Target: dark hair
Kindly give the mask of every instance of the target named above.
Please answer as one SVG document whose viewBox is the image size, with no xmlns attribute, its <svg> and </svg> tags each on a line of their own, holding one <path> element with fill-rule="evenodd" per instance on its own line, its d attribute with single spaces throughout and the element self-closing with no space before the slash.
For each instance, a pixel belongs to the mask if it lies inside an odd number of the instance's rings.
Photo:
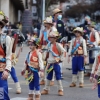
<svg viewBox="0 0 100 100">
<path fill-rule="evenodd" d="M 8 20 L 4 19 L 3 18 L 1 22 L 0 20 L 0 25 L 2 25 L 2 29 L 8 22 Z"/>
<path fill-rule="evenodd" d="M 33 46 L 37 46 L 35 47 L 38 48 L 38 46 L 35 41 L 31 42 L 35 45 Z"/>
</svg>

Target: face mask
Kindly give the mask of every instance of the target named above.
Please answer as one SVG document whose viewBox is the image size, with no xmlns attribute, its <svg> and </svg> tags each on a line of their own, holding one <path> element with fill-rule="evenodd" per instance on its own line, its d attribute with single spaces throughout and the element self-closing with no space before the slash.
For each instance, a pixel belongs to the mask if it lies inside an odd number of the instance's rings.
<svg viewBox="0 0 100 100">
<path fill-rule="evenodd" d="M 62 15 L 58 15 L 58 20 L 61 20 L 62 19 Z"/>
</svg>

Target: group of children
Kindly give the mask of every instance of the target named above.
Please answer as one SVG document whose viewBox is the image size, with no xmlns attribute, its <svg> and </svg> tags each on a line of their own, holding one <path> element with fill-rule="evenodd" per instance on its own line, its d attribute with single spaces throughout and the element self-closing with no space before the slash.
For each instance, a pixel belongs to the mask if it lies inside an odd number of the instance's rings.
<svg viewBox="0 0 100 100">
<path fill-rule="evenodd" d="M 28 100 L 34 100 L 33 97 L 36 100 L 40 100 L 40 95 L 45 95 L 49 94 L 50 85 L 54 85 L 54 78 L 56 77 L 57 82 L 58 86 L 58 94 L 59 96 L 63 96 L 63 86 L 61 80 L 62 66 L 63 58 L 66 57 L 66 51 L 62 45 L 62 44 L 57 42 L 58 38 L 59 40 L 60 34 L 57 30 L 55 26 L 53 24 L 52 17 L 47 17 L 45 21 L 44 22 L 44 27 L 42 31 L 41 29 L 40 40 L 36 39 L 29 41 L 29 45 L 31 50 L 28 54 L 25 63 L 25 70 L 22 71 L 22 75 L 24 75 L 26 80 L 28 80 L 29 84 L 29 96 Z M 90 38 L 90 42 L 88 43 L 84 38 L 83 39 L 84 32 L 83 28 L 79 27 L 76 27 L 73 31 L 75 35 L 75 39 L 74 37 L 70 42 L 69 50 L 68 55 L 68 61 L 69 63 L 72 56 L 72 82 L 70 85 L 70 87 L 76 87 L 77 79 L 78 77 L 79 79 L 79 88 L 83 88 L 84 86 L 84 64 L 87 63 L 87 59 L 88 55 L 87 50 L 87 44 L 89 48 L 90 48 L 96 45 L 95 43 L 96 43 L 97 36 L 95 36 L 95 32 L 93 36 L 91 36 L 92 32 L 91 31 Z M 100 54 L 98 54 L 93 65 L 92 73 L 90 79 L 90 81 L 94 83 L 94 89 L 97 85 L 98 84 L 100 84 L 99 72 Z M 45 85 L 44 89 L 42 90 L 40 94 L 40 85 Z M 100 86 L 98 85 L 98 95 L 100 99 Z M 92 24 L 89 24 L 88 27 L 90 28 L 94 28 Z M 42 76 L 41 79 L 42 79 L 40 83 L 39 82 L 39 77 Z M 92 46 L 91 44 L 88 44 L 91 42 L 92 42 Z M 93 41 L 91 41 L 91 38 L 92 38 Z M 35 89 L 35 93 L 34 91 Z M 94 37 L 94 40 L 93 39 Z"/>
<path fill-rule="evenodd" d="M 50 85 L 54 85 L 54 80 L 56 77 L 58 88 L 58 94 L 59 96 L 63 96 L 64 95 L 63 91 L 63 87 L 61 79 L 62 71 L 62 63 L 65 56 L 66 58 L 66 51 L 61 43 L 59 43 L 56 41 L 60 39 L 58 38 L 61 38 L 61 34 L 57 31 L 55 23 L 56 25 L 56 20 L 54 23 L 52 18 L 53 17 L 47 17 L 45 21 L 43 22 L 44 26 L 44 27 L 41 31 L 40 38 L 35 37 L 30 39 L 28 42 L 30 50 L 27 55 L 25 62 L 25 67 L 23 71 L 21 73 L 24 77 L 27 82 L 28 82 L 29 88 L 29 96 L 27 100 L 40 100 L 41 95 L 48 95 L 49 93 Z M 82 88 L 84 87 L 84 65 L 87 61 L 87 44 L 90 48 L 96 45 L 98 45 L 97 35 L 94 35 L 98 33 L 92 29 L 95 28 L 91 25 L 87 26 L 93 31 L 90 35 L 90 41 L 87 43 L 84 38 L 83 37 L 84 32 L 83 28 L 79 27 L 76 27 L 73 31 L 75 35 L 75 39 L 74 37 L 70 42 L 69 50 L 68 55 L 68 61 L 69 63 L 72 56 L 72 82 L 70 85 L 70 87 L 76 87 L 76 84 L 78 76 L 79 76 L 79 87 Z M 3 36 L 2 36 L 0 49 L 0 82 L 3 84 L 0 84 L 0 87 L 3 87 L 4 89 L 4 100 L 10 100 L 8 94 L 8 89 L 7 78 L 9 74 L 10 73 L 13 79 L 16 84 L 16 89 L 17 87 L 16 93 L 20 94 L 21 92 L 21 88 L 17 78 L 16 73 L 14 66 L 16 65 L 17 59 L 21 51 L 21 47 L 20 49 L 17 56 L 15 56 L 15 47 L 14 50 L 12 50 L 13 46 L 14 46 L 12 42 L 16 42 L 17 41 L 15 41 L 17 37 L 15 37 L 14 41 L 12 39 L 14 38 L 7 36 L 5 37 L 6 41 L 2 39 L 4 39 Z M 94 83 L 93 89 L 95 89 L 98 84 L 98 96 L 100 99 L 100 67 L 99 69 L 100 61 L 100 52 L 96 57 L 94 62 L 90 78 L 90 81 Z M 56 9 L 54 13 L 55 15 L 61 13 L 61 10 Z M 40 93 L 40 85 L 45 85 L 44 89 Z M 2 41 L 4 45 L 4 41 L 5 42 L 6 50 L 6 56 L 5 53 L 5 48 L 2 48 Z M 2 22 L 3 20 L 0 23 L 0 30 L 4 26 Z M 41 82 L 39 82 L 40 78 L 41 76 Z M 2 18 L 3 14 L 1 13 L 2 16 L 0 18 Z M 92 42 L 92 46 L 91 44 L 89 44 L 91 42 Z M 6 68 L 5 66 L 6 63 Z M 5 86 L 3 85 L 6 84 Z"/>
</svg>

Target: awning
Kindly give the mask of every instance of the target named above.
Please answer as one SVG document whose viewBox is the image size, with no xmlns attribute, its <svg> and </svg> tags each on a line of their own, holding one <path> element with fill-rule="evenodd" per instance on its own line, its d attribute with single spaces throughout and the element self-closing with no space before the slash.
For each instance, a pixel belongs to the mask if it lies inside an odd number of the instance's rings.
<svg viewBox="0 0 100 100">
<path fill-rule="evenodd" d="M 23 10 L 22 11 L 25 9 L 23 0 L 11 0 L 16 8 L 19 10 Z"/>
</svg>

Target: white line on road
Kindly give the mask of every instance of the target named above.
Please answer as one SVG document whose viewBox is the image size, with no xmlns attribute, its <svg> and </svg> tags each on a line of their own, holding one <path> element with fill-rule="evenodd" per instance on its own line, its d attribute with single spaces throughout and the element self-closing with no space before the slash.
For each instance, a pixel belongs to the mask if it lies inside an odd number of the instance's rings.
<svg viewBox="0 0 100 100">
<path fill-rule="evenodd" d="M 10 100 L 26 100 L 27 98 L 15 97 L 17 98 L 13 98 Z"/>
<path fill-rule="evenodd" d="M 8 88 L 8 90 L 11 90 L 13 88 Z"/>
</svg>

